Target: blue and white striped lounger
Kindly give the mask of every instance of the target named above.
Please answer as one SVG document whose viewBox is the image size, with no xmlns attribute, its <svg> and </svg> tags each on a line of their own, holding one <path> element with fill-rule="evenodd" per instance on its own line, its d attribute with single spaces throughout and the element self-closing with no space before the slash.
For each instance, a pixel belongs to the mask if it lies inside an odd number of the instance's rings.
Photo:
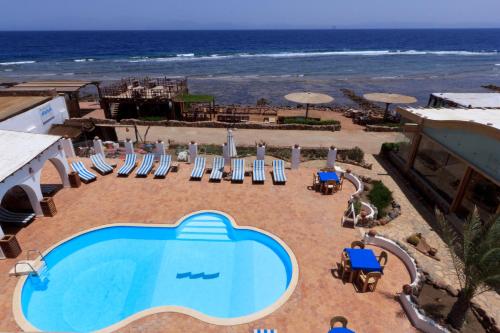
<svg viewBox="0 0 500 333">
<path fill-rule="evenodd" d="M 195 159 L 194 165 L 190 178 L 193 179 L 201 180 L 205 171 L 206 159 L 203 157 L 198 156 Z"/>
<path fill-rule="evenodd" d="M 136 155 L 134 154 L 127 154 L 126 156 L 124 165 L 118 170 L 118 176 L 128 176 L 136 166 Z"/>
<path fill-rule="evenodd" d="M 273 179 L 275 184 L 285 184 L 287 179 L 286 180 L 285 171 L 285 165 L 283 160 L 273 160 Z"/>
<path fill-rule="evenodd" d="M 103 175 L 108 174 L 113 172 L 113 167 L 106 162 L 101 154 L 94 154 L 96 155 L 91 155 L 90 158 L 95 169 Z"/>
<path fill-rule="evenodd" d="M 79 176 L 84 183 L 87 183 L 96 180 L 96 176 L 94 174 L 87 170 L 83 163 L 81 161 L 71 162 L 72 169 L 76 172 L 78 172 Z"/>
<path fill-rule="evenodd" d="M 224 167 L 224 158 L 220 157 L 214 157 L 213 161 L 212 168 L 209 180 L 212 181 L 221 181 L 222 177 L 223 177 Z"/>
<path fill-rule="evenodd" d="M 161 155 L 159 165 L 154 174 L 154 177 L 160 178 L 164 178 L 170 169 L 171 163 L 171 155 L 167 154 L 163 154 L 165 155 Z"/>
<path fill-rule="evenodd" d="M 28 213 L 12 212 L 2 207 L 0 207 L 0 223 L 24 224 L 26 224 L 33 220 L 35 218 L 35 214 L 33 213 Z"/>
<path fill-rule="evenodd" d="M 154 154 L 150 153 L 149 153 L 144 156 L 144 157 L 141 164 L 136 173 L 137 177 L 146 177 L 151 171 L 153 167 L 154 159 Z"/>
<path fill-rule="evenodd" d="M 234 182 L 243 182 L 244 178 L 245 170 L 245 163 L 244 159 L 236 159 L 232 160 L 232 172 L 231 181 Z"/>
<path fill-rule="evenodd" d="M 254 333 L 278 333 L 278 330 L 276 329 L 254 329 Z"/>
<path fill-rule="evenodd" d="M 253 165 L 253 182 L 260 183 L 264 183 L 265 179 L 265 171 L 264 160 L 254 160 Z"/>
</svg>

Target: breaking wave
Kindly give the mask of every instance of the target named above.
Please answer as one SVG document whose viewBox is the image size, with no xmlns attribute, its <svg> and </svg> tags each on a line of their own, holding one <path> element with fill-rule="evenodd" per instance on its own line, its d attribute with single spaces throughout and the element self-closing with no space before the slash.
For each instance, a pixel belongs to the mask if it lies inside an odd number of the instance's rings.
<svg viewBox="0 0 500 333">
<path fill-rule="evenodd" d="M 1 62 L 0 65 L 3 66 L 19 65 L 26 64 L 32 64 L 37 62 L 35 61 L 30 60 L 28 61 L 22 61 L 6 62 Z"/>
</svg>

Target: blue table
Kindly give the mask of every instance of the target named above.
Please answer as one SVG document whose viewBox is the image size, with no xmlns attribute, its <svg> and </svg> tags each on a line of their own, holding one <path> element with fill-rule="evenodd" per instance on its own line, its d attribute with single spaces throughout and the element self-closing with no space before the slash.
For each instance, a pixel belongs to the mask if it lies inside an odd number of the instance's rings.
<svg viewBox="0 0 500 333">
<path fill-rule="evenodd" d="M 345 250 L 349 258 L 351 263 L 351 267 L 353 271 L 358 270 L 362 270 L 366 272 L 382 272 L 382 269 L 374 253 L 371 249 L 359 249 L 347 248 L 343 250 Z"/>
<path fill-rule="evenodd" d="M 332 327 L 328 333 L 355 333 L 355 332 L 347 328 L 341 327 L 334 327 L 333 329 Z"/>
<path fill-rule="evenodd" d="M 339 179 L 336 173 L 337 172 L 318 172 L 319 181 L 321 182 L 325 182 L 333 180 L 334 181 L 339 182 Z"/>
</svg>

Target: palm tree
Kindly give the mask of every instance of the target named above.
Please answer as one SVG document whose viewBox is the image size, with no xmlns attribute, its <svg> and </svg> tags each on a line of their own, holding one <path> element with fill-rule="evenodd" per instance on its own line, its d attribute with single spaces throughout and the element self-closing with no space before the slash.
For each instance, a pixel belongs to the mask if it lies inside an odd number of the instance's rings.
<svg viewBox="0 0 500 333">
<path fill-rule="evenodd" d="M 442 213 L 436 209 L 436 214 L 438 222 L 443 232 L 443 237 L 449 248 L 460 286 L 458 297 L 447 317 L 447 322 L 457 329 L 461 329 L 464 323 L 466 315 L 471 305 L 472 299 L 482 293 L 492 290 L 499 291 L 500 285 L 500 215 L 497 215 L 485 222 L 481 221 L 476 206 L 471 214 L 465 222 L 463 236 L 459 238 L 453 228 L 447 223 Z"/>
</svg>

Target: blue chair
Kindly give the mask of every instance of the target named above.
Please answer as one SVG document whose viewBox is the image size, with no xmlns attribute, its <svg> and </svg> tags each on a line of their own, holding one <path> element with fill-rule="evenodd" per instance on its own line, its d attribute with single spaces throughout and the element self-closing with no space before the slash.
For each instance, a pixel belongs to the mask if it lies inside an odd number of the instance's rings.
<svg viewBox="0 0 500 333">
<path fill-rule="evenodd" d="M 154 177 L 159 178 L 165 178 L 171 166 L 171 155 L 161 155 L 159 165 L 154 174 Z"/>
<path fill-rule="evenodd" d="M 234 182 L 243 182 L 245 173 L 245 163 L 244 159 L 233 159 L 232 162 L 232 170 L 231 181 Z"/>
<path fill-rule="evenodd" d="M 88 171 L 84 165 L 81 161 L 71 162 L 71 166 L 74 171 L 78 173 L 80 178 L 84 183 L 88 183 L 92 181 L 96 180 L 96 176 L 92 172 Z"/>
<path fill-rule="evenodd" d="M 190 177 L 191 180 L 201 180 L 205 171 L 206 161 L 207 160 L 203 157 L 199 156 L 195 158 L 194 166 Z"/>
<path fill-rule="evenodd" d="M 128 176 L 136 166 L 136 154 L 127 154 L 126 156 L 124 165 L 118 170 L 118 176 Z"/>
<path fill-rule="evenodd" d="M 275 184 L 285 184 L 287 180 L 285 174 L 285 165 L 283 160 L 273 160 L 273 180 Z"/>
<path fill-rule="evenodd" d="M 254 160 L 253 165 L 253 178 L 252 178 L 254 183 L 264 183 L 265 181 L 265 167 L 264 160 Z"/>
<path fill-rule="evenodd" d="M 214 157 L 213 161 L 212 168 L 209 180 L 212 181 L 221 181 L 224 171 L 224 158 L 220 157 Z"/>
<path fill-rule="evenodd" d="M 149 153 L 144 156 L 144 157 L 142 162 L 136 173 L 136 176 L 141 177 L 146 177 L 151 171 L 153 167 L 154 159 L 154 154 L 150 153 Z"/>
<path fill-rule="evenodd" d="M 103 175 L 105 175 L 113 172 L 113 167 L 106 162 L 103 157 L 102 154 L 96 154 L 90 156 L 91 161 L 94 167 L 97 171 Z"/>
</svg>

